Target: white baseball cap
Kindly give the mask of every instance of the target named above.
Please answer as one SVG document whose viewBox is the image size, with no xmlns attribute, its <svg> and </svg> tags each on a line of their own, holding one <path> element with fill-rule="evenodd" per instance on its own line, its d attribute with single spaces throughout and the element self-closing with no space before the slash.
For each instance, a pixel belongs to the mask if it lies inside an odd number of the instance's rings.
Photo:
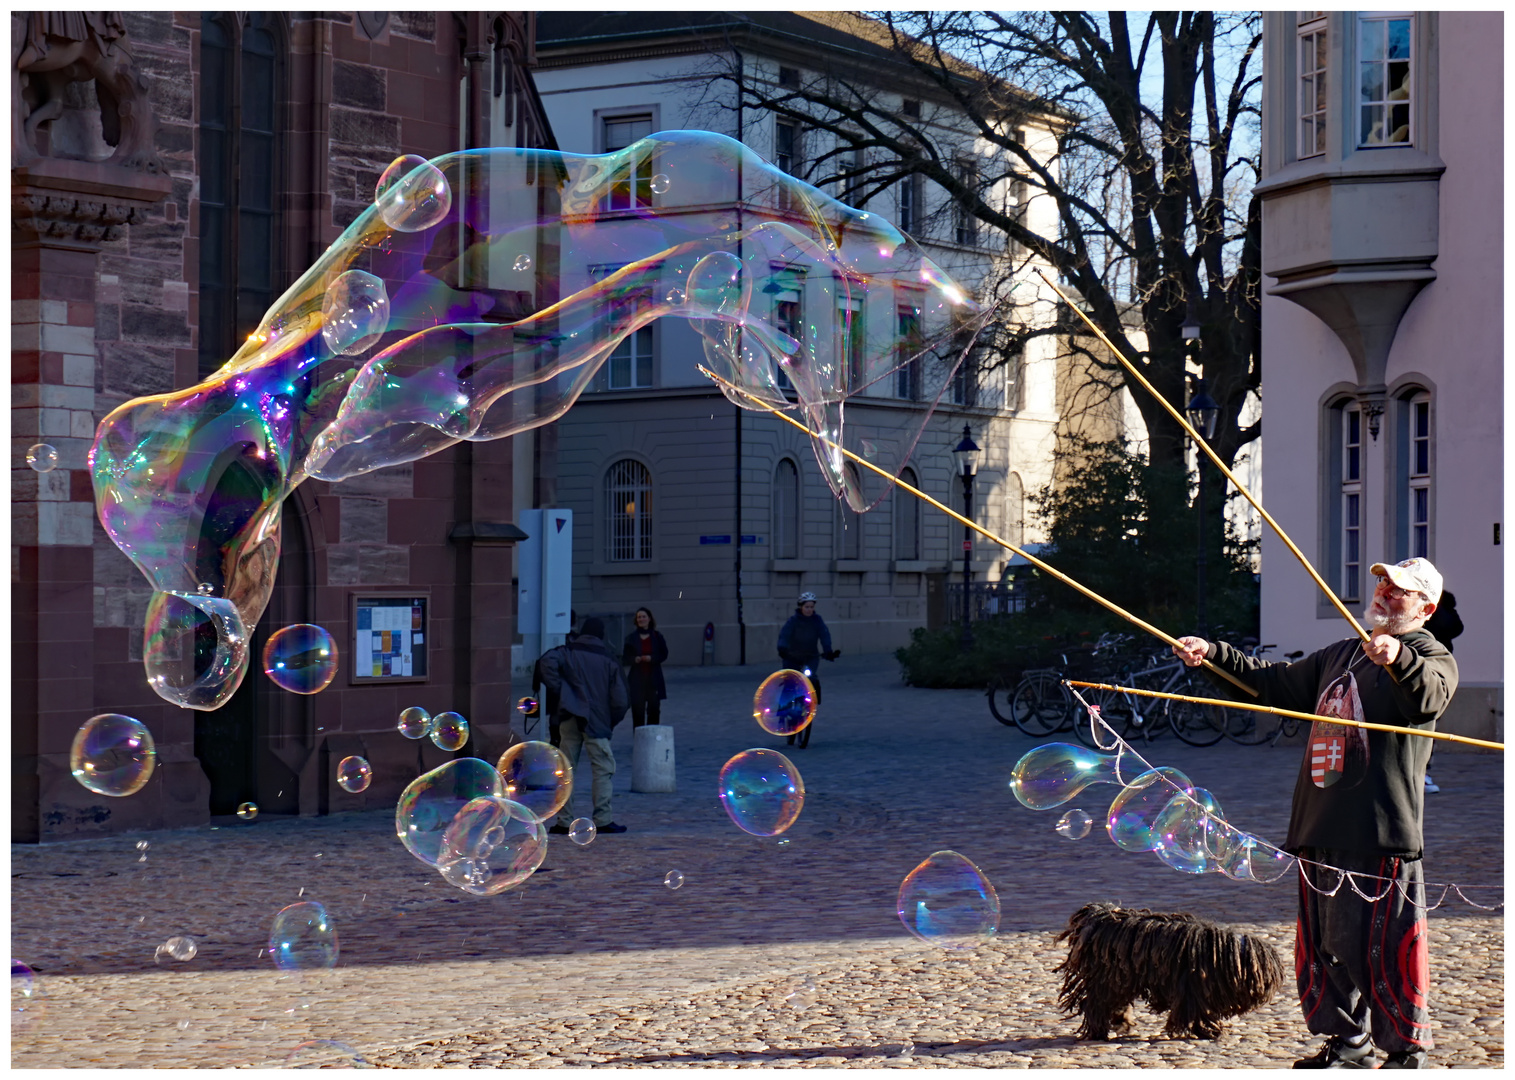
<svg viewBox="0 0 1515 1080">
<path fill-rule="evenodd" d="M 1370 568 L 1371 574 L 1385 576 L 1395 585 L 1404 590 L 1422 593 L 1432 605 L 1439 603 L 1443 587 L 1443 577 L 1427 559 L 1418 557 L 1404 560 L 1396 564 L 1375 563 Z"/>
</svg>

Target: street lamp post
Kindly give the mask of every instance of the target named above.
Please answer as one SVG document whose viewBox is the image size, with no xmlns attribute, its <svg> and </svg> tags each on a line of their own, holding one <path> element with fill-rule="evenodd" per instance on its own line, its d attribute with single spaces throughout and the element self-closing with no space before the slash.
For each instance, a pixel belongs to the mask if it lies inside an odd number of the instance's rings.
<svg viewBox="0 0 1515 1080">
<path fill-rule="evenodd" d="M 1202 448 L 1196 447 L 1198 482 L 1196 509 L 1198 522 L 1197 591 L 1197 631 L 1202 637 L 1206 631 L 1205 591 L 1207 564 L 1205 536 L 1205 490 L 1207 457 Z M 1190 424 L 1207 442 L 1213 439 L 1220 410 L 1218 405 L 1206 392 L 1204 378 L 1196 378 L 1186 410 Z"/>
<path fill-rule="evenodd" d="M 965 424 L 962 441 L 952 450 L 963 485 L 964 518 L 972 521 L 972 487 L 981 451 L 972 439 L 969 425 Z M 963 610 L 962 649 L 966 654 L 972 647 L 970 582 L 971 578 L 971 558 L 972 544 L 970 527 L 965 523 L 963 546 Z"/>
</svg>

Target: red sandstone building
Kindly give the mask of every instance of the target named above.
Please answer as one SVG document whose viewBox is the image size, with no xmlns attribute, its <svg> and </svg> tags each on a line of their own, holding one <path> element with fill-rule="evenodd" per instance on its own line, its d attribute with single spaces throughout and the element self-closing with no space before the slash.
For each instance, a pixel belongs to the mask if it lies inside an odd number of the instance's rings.
<svg viewBox="0 0 1515 1080">
<path fill-rule="evenodd" d="M 285 505 L 279 584 L 251 644 L 257 657 L 271 629 L 311 621 L 350 643 L 358 605 L 376 600 L 425 601 L 427 674 L 362 679 L 347 655 L 331 687 L 312 698 L 282 692 L 253 668 L 232 700 L 214 713 L 177 709 L 150 691 L 141 666 L 143 617 L 152 588 L 99 527 L 86 460 L 96 423 L 130 398 L 186 387 L 218 369 L 270 305 L 370 200 L 378 174 L 399 154 L 436 155 L 477 146 L 554 147 L 533 83 L 535 15 L 524 13 L 73 13 L 13 13 L 12 840 L 23 842 L 202 823 L 251 800 L 266 814 L 311 814 L 389 805 L 416 773 L 453 755 L 395 733 L 397 712 L 410 705 L 461 711 L 473 725 L 466 753 L 493 760 L 503 748 L 512 718 L 509 667 L 514 620 L 511 440 L 461 445 L 419 462 L 337 484 L 307 480 Z M 149 725 L 160 757 L 153 781 L 130 799 L 95 796 L 70 777 L 67 752 L 80 723 L 101 712 L 125 712 Z M 334 764 L 346 754 L 363 754 L 374 766 L 374 784 L 357 796 L 335 786 Z M 552 505 L 555 446 L 550 428 L 535 435 L 536 505 Z M 58 468 L 37 474 L 23 462 L 27 447 L 41 441 L 59 449 Z"/>
</svg>

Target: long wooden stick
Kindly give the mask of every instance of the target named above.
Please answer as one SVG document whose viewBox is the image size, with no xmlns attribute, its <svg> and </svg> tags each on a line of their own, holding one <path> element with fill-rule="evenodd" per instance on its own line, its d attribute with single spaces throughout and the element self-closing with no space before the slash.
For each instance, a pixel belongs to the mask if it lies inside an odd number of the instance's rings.
<svg viewBox="0 0 1515 1080">
<path fill-rule="evenodd" d="M 1407 734 L 1438 740 L 1455 742 L 1503 751 L 1504 744 L 1445 733 L 1352 720 L 1244 702 L 1229 701 L 1137 688 L 1074 680 L 1063 680 L 1070 686 L 1103 690 L 1229 708 L 1235 708 L 1312 721 L 1317 720 L 1372 730 L 1377 730 Z"/>
<path fill-rule="evenodd" d="M 1302 552 L 1262 505 L 1237 478 L 1180 412 L 1160 394 L 1088 316 L 1063 293 L 1038 267 L 1035 271 L 1049 287 L 1080 317 L 1134 378 L 1166 409 L 1225 476 L 1256 510 L 1295 556 L 1321 590 L 1364 643 L 1370 642 L 1370 636 L 1322 578 Z"/>
<path fill-rule="evenodd" d="M 742 394 L 756 405 L 841 453 L 851 460 L 867 468 L 896 486 L 912 494 L 993 542 L 1024 558 L 1038 569 L 1052 576 L 1173 647 L 1182 647 L 1177 640 L 1101 596 L 1017 546 L 999 537 L 951 509 L 932 497 L 810 429 L 803 424 L 701 365 L 699 370 L 721 385 Z M 1235 676 L 1206 660 L 1204 666 L 1254 697 L 1259 693 Z"/>
</svg>

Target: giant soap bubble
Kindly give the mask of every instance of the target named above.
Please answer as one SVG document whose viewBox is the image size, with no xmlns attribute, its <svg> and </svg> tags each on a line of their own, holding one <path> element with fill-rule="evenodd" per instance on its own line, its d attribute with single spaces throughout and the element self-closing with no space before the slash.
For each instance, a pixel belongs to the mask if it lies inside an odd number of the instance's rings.
<svg viewBox="0 0 1515 1080">
<path fill-rule="evenodd" d="M 687 319 L 700 336 L 704 362 L 738 406 L 786 409 L 823 437 L 864 455 L 887 473 L 899 473 L 928 422 L 930 402 L 887 437 L 843 423 L 847 399 L 882 392 L 896 368 L 930 355 L 948 377 L 972 301 L 909 239 L 876 213 L 856 211 L 767 164 L 736 140 L 705 132 L 658 132 L 610 155 L 589 156 L 522 148 L 478 149 L 391 165 L 370 205 L 268 311 L 245 343 L 212 376 L 187 388 L 126 402 L 101 421 L 89 456 L 97 511 L 104 529 L 163 597 L 174 639 L 149 668 L 155 690 L 177 705 L 209 711 L 225 703 L 244 676 L 247 641 L 267 606 L 279 557 L 281 505 L 308 478 L 336 481 L 419 459 L 462 441 L 500 439 L 552 422 L 568 409 L 623 340 L 660 317 Z M 842 456 L 817 438 L 814 449 L 826 481 L 856 510 L 869 509 L 892 489 L 886 480 L 847 469 Z M 776 297 L 799 292 L 802 321 L 793 336 L 774 327 Z M 203 584 L 239 617 L 188 598 Z"/>
<path fill-rule="evenodd" d="M 1030 809 L 1039 810 L 1050 809 L 1068 802 L 1092 784 L 1122 783 L 1119 755 L 1103 755 L 1076 744 L 1050 743 L 1039 746 L 1021 757 L 1014 766 L 1009 786 L 1019 802 Z"/>
<path fill-rule="evenodd" d="M 718 776 L 718 796 L 724 809 L 739 828 L 754 835 L 773 836 L 785 832 L 797 819 L 804 804 L 805 788 L 798 770 L 786 756 L 774 750 L 756 748 L 741 752 L 727 761 Z"/>
<path fill-rule="evenodd" d="M 485 761 L 471 757 L 452 760 L 418 777 L 405 788 L 397 805 L 395 819 L 397 836 L 408 850 L 420 860 L 432 866 L 437 864 L 446 831 L 463 807 L 478 797 L 503 795 L 503 785 L 498 772 Z"/>
<path fill-rule="evenodd" d="M 1175 768 L 1165 766 L 1148 770 L 1138 776 L 1117 795 L 1107 814 L 1107 831 L 1115 844 L 1128 852 L 1154 851 L 1161 840 L 1158 823 L 1172 801 L 1193 795 L 1194 789 L 1184 774 Z"/>
<path fill-rule="evenodd" d="M 1188 873 L 1203 873 L 1217 868 L 1216 862 L 1209 854 L 1206 841 L 1211 820 L 1224 818 L 1221 806 L 1212 794 L 1204 788 L 1195 787 L 1192 796 L 1172 798 L 1155 822 L 1156 841 L 1154 851 L 1163 862 L 1175 869 Z"/>
<path fill-rule="evenodd" d="M 505 797 L 485 796 L 470 801 L 455 816 L 444 834 L 436 865 L 445 880 L 463 890 L 478 895 L 494 895 L 524 882 L 540 865 L 547 853 L 548 839 L 546 828 L 531 810 Z"/>
<path fill-rule="evenodd" d="M 934 853 L 916 867 L 902 882 L 897 899 L 897 912 L 906 929 L 922 940 L 942 948 L 955 949 L 973 948 L 990 940 L 998 929 L 1001 911 L 996 891 L 979 868 L 958 852 L 943 850 Z"/>
</svg>

